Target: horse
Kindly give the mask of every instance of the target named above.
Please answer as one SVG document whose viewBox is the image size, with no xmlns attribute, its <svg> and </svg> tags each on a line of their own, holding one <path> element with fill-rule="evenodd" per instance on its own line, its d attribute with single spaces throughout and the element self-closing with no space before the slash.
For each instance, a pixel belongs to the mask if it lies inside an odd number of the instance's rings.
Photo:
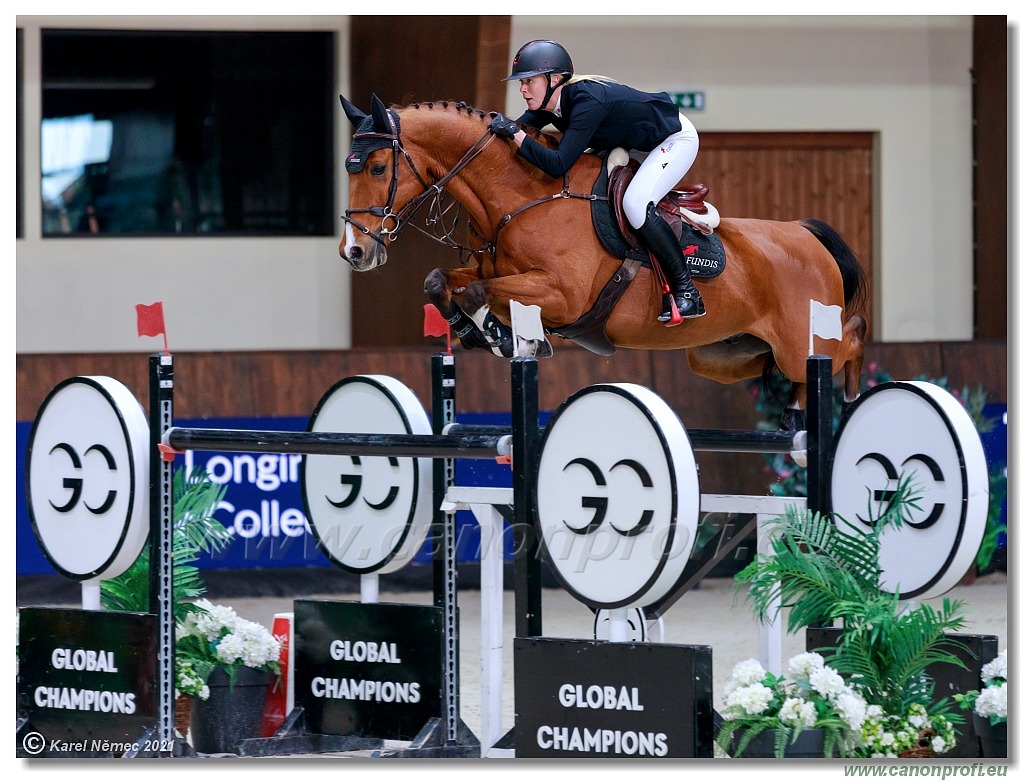
<svg viewBox="0 0 1024 782">
<path fill-rule="evenodd" d="M 559 182 L 517 156 L 514 145 L 493 135 L 487 124 L 497 113 L 478 110 L 462 102 L 440 101 L 388 107 L 374 94 L 369 115 L 340 95 L 342 104 L 356 131 L 347 161 L 349 196 L 339 254 L 356 271 L 368 271 L 386 263 L 389 248 L 417 211 L 429 204 L 426 222 L 436 239 L 461 251 L 463 266 L 431 270 L 424 282 L 425 296 L 451 324 L 466 348 L 489 348 L 498 355 L 510 356 L 510 302 L 539 306 L 544 329 L 556 333 L 591 311 L 608 281 L 621 272 L 623 258 L 606 250 L 595 231 L 591 217 L 592 187 L 606 165 L 597 155 L 586 153 Z M 657 278 L 657 263 L 639 268 L 604 322 L 604 332 L 613 349 L 685 350 L 689 369 L 723 385 L 780 372 L 793 383 L 782 424 L 784 429 L 800 428 L 806 404 L 806 368 L 812 300 L 827 307 L 842 307 L 841 339 L 818 339 L 819 353 L 831 356 L 834 375 L 844 370 L 844 401 L 850 403 L 859 395 L 866 334 L 866 278 L 853 252 L 835 230 L 817 220 L 783 221 L 722 217 L 714 230 L 723 245 L 728 265 L 719 277 L 695 280 L 706 306 L 707 314 L 670 328 L 658 321 L 664 288 Z M 443 227 L 452 204 L 444 198 L 454 199 L 468 215 L 470 232 L 480 241 L 476 248 L 457 243 Z M 529 129 L 540 143 L 557 145 L 557 134 Z M 551 346 L 541 343 L 536 355 L 549 355 Z"/>
</svg>

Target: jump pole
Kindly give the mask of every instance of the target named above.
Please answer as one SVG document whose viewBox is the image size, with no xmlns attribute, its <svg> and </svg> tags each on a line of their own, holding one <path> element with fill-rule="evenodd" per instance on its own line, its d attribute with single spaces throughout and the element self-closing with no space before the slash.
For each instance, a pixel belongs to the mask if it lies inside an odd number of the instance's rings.
<svg viewBox="0 0 1024 782">
<path fill-rule="evenodd" d="M 455 458 L 486 459 L 508 458 L 514 437 L 509 434 L 440 434 L 455 418 L 455 369 L 452 355 L 439 354 L 432 357 L 433 422 L 432 435 L 310 432 L 189 428 L 172 426 L 173 360 L 169 354 L 160 354 L 151 362 L 150 393 L 152 410 L 160 412 L 150 421 L 155 453 L 164 457 L 151 460 L 151 470 L 163 479 L 153 483 L 160 496 L 154 495 L 154 526 L 169 534 L 173 513 L 171 488 L 173 455 L 190 449 L 227 452 L 412 457 L 428 457 L 433 459 L 434 507 L 433 535 L 434 603 L 443 610 L 444 658 L 442 712 L 439 724 L 428 724 L 408 750 L 385 750 L 380 754 L 393 755 L 456 751 L 471 736 L 459 718 L 457 609 L 454 514 L 441 509 L 447 488 L 454 484 L 454 462 Z M 173 617 L 170 592 L 171 564 L 168 555 L 166 563 L 153 571 L 161 589 L 167 587 L 167 595 L 154 591 L 160 602 L 168 604 L 167 617 Z M 171 677 L 170 705 L 173 709 L 173 659 L 164 654 L 159 663 L 170 660 L 166 668 Z M 363 594 L 375 591 L 374 585 L 360 583 Z M 169 729 L 173 731 L 173 710 L 164 719 Z M 173 618 L 168 624 L 173 638 Z M 154 535 L 159 543 L 162 535 Z"/>
</svg>

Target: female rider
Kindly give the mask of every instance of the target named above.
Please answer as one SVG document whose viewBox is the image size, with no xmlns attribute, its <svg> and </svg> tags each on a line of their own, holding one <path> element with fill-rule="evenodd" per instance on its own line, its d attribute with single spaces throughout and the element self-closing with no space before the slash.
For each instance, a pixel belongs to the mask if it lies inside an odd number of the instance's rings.
<svg viewBox="0 0 1024 782">
<path fill-rule="evenodd" d="M 648 153 L 624 194 L 623 207 L 627 219 L 659 261 L 672 288 L 674 296 L 666 298 L 658 320 L 672 326 L 682 321 L 673 315 L 672 301 L 682 318 L 698 318 L 706 313 L 698 290 L 694 287 L 677 239 L 669 225 L 657 213 L 656 204 L 681 180 L 696 159 L 699 138 L 693 124 L 679 112 L 667 93 L 647 93 L 599 76 L 575 76 L 572 61 L 566 49 L 554 41 L 534 40 L 521 47 L 513 60 L 512 71 L 505 81 L 518 80 L 528 110 L 515 122 L 499 114 L 489 125 L 497 136 L 510 139 L 518 146 L 517 154 L 552 177 L 562 177 L 588 148 L 603 151 L 618 147 Z M 518 124 L 539 128 L 551 124 L 563 133 L 557 149 L 547 149 L 526 134 Z"/>
</svg>

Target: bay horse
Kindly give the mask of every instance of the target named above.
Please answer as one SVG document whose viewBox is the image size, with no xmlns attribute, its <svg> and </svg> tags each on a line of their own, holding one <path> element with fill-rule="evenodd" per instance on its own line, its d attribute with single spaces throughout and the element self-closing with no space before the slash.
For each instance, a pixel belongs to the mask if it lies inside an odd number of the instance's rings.
<svg viewBox="0 0 1024 782">
<path fill-rule="evenodd" d="M 425 295 L 452 325 L 465 347 L 489 347 L 497 354 L 509 356 L 510 301 L 539 306 L 544 327 L 553 332 L 576 322 L 595 305 L 604 286 L 620 270 L 623 260 L 607 251 L 595 231 L 591 216 L 591 190 L 605 163 L 596 155 L 584 154 L 563 179 L 553 179 L 515 155 L 515 146 L 491 134 L 487 122 L 496 115 L 448 100 L 389 108 L 374 94 L 369 116 L 340 96 L 348 118 L 357 128 L 346 164 L 349 175 L 349 201 L 339 253 L 355 271 L 367 271 L 386 263 L 389 247 L 417 211 L 428 205 L 427 223 L 438 240 L 477 260 L 459 267 L 433 270 L 425 279 Z M 782 428 L 800 428 L 806 401 L 806 360 L 809 352 L 810 300 L 842 307 L 842 339 L 818 339 L 815 352 L 831 356 L 834 374 L 844 370 L 844 398 L 851 403 L 859 394 L 867 326 L 865 276 L 854 254 L 838 234 L 823 222 L 722 218 L 716 229 L 728 262 L 721 276 L 696 281 L 708 312 L 670 329 L 658 321 L 663 291 L 651 267 L 640 268 L 603 323 L 609 345 L 630 349 L 685 349 L 691 371 L 720 383 L 731 383 L 779 371 L 793 383 Z M 444 205 L 446 194 L 465 210 L 480 247 L 470 248 L 456 243 L 442 226 L 452 204 Z M 528 130 L 542 143 L 557 145 L 557 134 Z M 544 343 L 537 355 L 547 355 L 551 348 Z"/>
</svg>

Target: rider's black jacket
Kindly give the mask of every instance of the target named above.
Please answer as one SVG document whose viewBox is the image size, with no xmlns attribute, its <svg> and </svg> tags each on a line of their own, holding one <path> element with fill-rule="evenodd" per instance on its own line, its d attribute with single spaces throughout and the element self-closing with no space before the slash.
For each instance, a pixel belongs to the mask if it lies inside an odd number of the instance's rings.
<svg viewBox="0 0 1024 782">
<path fill-rule="evenodd" d="M 527 136 L 517 154 L 553 177 L 558 177 L 565 173 L 588 148 L 600 151 L 621 147 L 630 150 L 650 151 L 670 135 L 681 130 L 679 111 L 666 92 L 647 93 L 616 82 L 583 80 L 569 83 L 562 88 L 559 101 L 561 118 L 548 111 L 527 111 L 517 120 L 520 124 L 541 128 L 549 124 L 562 131 L 563 136 L 556 150 L 548 149 Z"/>
</svg>

